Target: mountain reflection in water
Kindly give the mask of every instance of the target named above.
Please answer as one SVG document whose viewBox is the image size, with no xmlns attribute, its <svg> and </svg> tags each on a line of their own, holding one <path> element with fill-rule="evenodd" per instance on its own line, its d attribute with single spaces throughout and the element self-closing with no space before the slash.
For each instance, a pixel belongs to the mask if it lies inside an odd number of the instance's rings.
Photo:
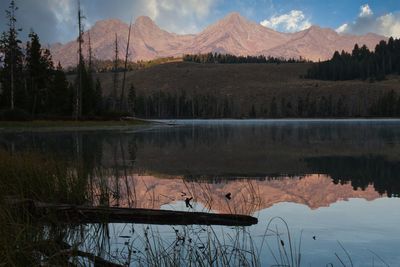
<svg viewBox="0 0 400 267">
<path fill-rule="evenodd" d="M 354 190 L 350 184 L 333 184 L 331 178 L 325 175 L 309 175 L 295 178 L 283 177 L 278 179 L 256 180 L 247 179 L 226 180 L 216 183 L 194 182 L 185 182 L 179 177 L 162 178 L 146 175 L 133 175 L 123 179 L 119 179 L 116 185 L 114 177 L 107 180 L 109 192 L 119 192 L 118 197 L 111 197 L 108 204 L 114 206 L 159 209 L 176 209 L 176 202 L 183 201 L 188 197 L 193 197 L 193 201 L 204 211 L 211 211 L 221 213 L 246 214 L 251 215 L 258 211 L 268 208 L 280 202 L 291 202 L 305 205 L 312 209 L 328 206 L 338 201 L 353 198 L 362 198 L 368 200 L 373 200 L 382 196 L 374 190 L 373 185 L 361 190 Z M 231 200 L 226 198 L 226 193 L 231 193 Z M 185 211 L 193 209 L 185 207 Z M 95 203 L 100 203 L 98 198 Z"/>
</svg>

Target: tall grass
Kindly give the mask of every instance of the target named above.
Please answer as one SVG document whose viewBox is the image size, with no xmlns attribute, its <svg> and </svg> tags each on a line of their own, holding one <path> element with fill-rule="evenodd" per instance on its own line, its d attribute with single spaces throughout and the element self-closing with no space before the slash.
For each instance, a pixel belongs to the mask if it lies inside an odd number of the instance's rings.
<svg viewBox="0 0 400 267">
<path fill-rule="evenodd" d="M 18 153 L 14 154 L 4 151 L 0 151 L 0 237 L 0 257 L 5 266 L 35 266 L 40 265 L 40 261 L 43 250 L 51 254 L 50 247 L 54 250 L 62 250 L 59 246 L 60 236 L 51 236 L 56 232 L 48 227 L 37 222 L 36 218 L 33 218 L 31 210 L 27 207 L 16 206 L 10 203 L 14 200 L 18 201 L 27 199 L 37 201 L 63 203 L 80 204 L 85 203 L 87 198 L 86 191 L 86 180 L 79 173 L 76 169 L 71 168 L 65 163 L 59 162 L 53 159 L 47 159 L 36 153 Z"/>
<path fill-rule="evenodd" d="M 52 159 L 45 158 L 39 154 L 35 153 L 20 153 L 12 154 L 0 150 L 0 192 L 3 197 L 13 197 L 21 199 L 27 198 L 40 201 L 55 202 L 80 204 L 86 202 L 87 177 L 84 177 L 78 168 L 72 168 L 68 164 Z"/>
</svg>

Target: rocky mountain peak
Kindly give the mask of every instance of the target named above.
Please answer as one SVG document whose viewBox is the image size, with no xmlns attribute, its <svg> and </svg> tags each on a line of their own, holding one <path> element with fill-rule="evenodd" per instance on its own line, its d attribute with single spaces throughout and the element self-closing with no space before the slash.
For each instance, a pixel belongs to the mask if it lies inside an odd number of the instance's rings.
<svg viewBox="0 0 400 267">
<path fill-rule="evenodd" d="M 146 16 L 140 16 L 136 19 L 135 24 L 136 26 L 147 27 L 158 27 L 155 23 L 150 17 Z"/>
<path fill-rule="evenodd" d="M 284 33 L 265 27 L 242 16 L 234 11 L 196 35 L 180 35 L 168 32 L 162 29 L 150 18 L 146 16 L 141 16 L 136 19 L 132 29 L 130 54 L 134 55 L 130 60 L 149 60 L 161 57 L 178 57 L 184 54 L 192 54 L 214 52 L 226 53 L 238 55 L 260 55 L 290 58 L 304 58 L 317 61 L 330 58 L 336 50 L 351 51 L 355 43 L 361 45 L 366 44 L 370 49 L 374 49 L 375 45 L 386 38 L 375 34 L 355 35 L 339 34 L 332 29 L 324 28 L 314 25 L 307 29 L 296 33 Z M 116 33 L 120 39 L 122 45 L 126 42 L 129 25 L 118 19 L 108 19 L 96 22 L 90 30 L 89 28 L 93 50 L 98 58 L 104 60 L 111 59 L 115 56 L 113 50 Z M 60 61 L 64 67 L 76 65 L 76 58 L 77 44 L 75 39 L 68 43 L 63 45 L 58 44 L 50 46 L 55 62 Z"/>
</svg>

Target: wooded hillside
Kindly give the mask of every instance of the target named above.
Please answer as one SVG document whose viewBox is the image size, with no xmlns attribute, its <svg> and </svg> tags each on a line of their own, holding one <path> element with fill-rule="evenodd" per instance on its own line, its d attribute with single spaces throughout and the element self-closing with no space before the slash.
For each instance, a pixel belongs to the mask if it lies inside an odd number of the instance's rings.
<svg viewBox="0 0 400 267">
<path fill-rule="evenodd" d="M 246 117 L 332 117 L 385 116 L 398 116 L 400 110 L 398 94 L 400 90 L 400 76 L 387 76 L 387 80 L 376 82 L 358 80 L 346 81 L 323 81 L 300 78 L 305 75 L 311 64 L 201 64 L 181 62 L 165 64 L 127 73 L 127 85 L 134 85 L 136 93 L 136 112 L 138 116 L 151 117 L 175 117 L 180 118 L 203 117 L 233 117 L 237 118 Z M 112 73 L 107 73 L 95 74 L 100 79 L 105 93 L 112 88 Z"/>
</svg>

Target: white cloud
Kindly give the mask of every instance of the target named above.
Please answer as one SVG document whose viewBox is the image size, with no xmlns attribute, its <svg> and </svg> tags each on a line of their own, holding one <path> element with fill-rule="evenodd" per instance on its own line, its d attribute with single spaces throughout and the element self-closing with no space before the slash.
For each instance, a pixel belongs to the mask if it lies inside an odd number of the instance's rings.
<svg viewBox="0 0 400 267">
<path fill-rule="evenodd" d="M 50 9 L 53 10 L 55 16 L 59 24 L 60 23 L 69 23 L 75 19 L 75 13 L 74 2 L 67 0 L 59 0 L 57 1 L 47 1 L 47 4 Z"/>
<path fill-rule="evenodd" d="M 162 28 L 171 32 L 182 33 L 195 33 L 206 27 L 218 11 L 217 5 L 226 0 L 118 0 L 114 1 L 106 0 L 81 0 L 81 5 L 85 17 L 84 24 L 86 30 L 97 21 L 112 18 L 117 18 L 129 23 L 129 21 L 143 15 L 148 16 L 154 20 Z M 20 9 L 17 13 L 18 19 L 18 26 L 24 28 L 24 33 L 20 35 L 24 40 L 27 32 L 32 28 L 39 34 L 43 43 L 66 42 L 76 38 L 77 32 L 77 0 L 22 0 L 17 3 Z M 5 16 L 0 16 L 0 32 L 6 29 L 6 20 Z M 6 9 L 6 0 L 0 0 L 0 5 L 1 9 Z"/>
<path fill-rule="evenodd" d="M 147 15 L 157 22 L 162 28 L 178 33 L 193 33 L 200 30 L 200 25 L 203 19 L 210 15 L 212 8 L 221 0 L 202 0 L 200 1 L 196 0 L 140 0 L 135 2 L 133 9 L 137 13 L 141 15 Z M 141 11 L 140 13 L 136 11 Z"/>
<path fill-rule="evenodd" d="M 399 38 L 400 38 L 400 13 L 390 13 L 377 18 L 377 24 L 379 25 L 381 34 L 388 36 L 393 36 Z"/>
<path fill-rule="evenodd" d="M 371 16 L 373 15 L 373 11 L 371 9 L 368 4 L 367 4 L 360 6 L 360 11 L 359 16 L 360 18 L 365 17 Z"/>
<path fill-rule="evenodd" d="M 266 27 L 273 28 L 273 29 L 287 32 L 291 32 L 300 31 L 309 28 L 311 25 L 309 18 L 307 18 L 303 12 L 299 10 L 293 10 L 288 13 L 277 16 L 273 16 L 269 19 L 266 19 L 260 22 L 260 24 Z"/>
<path fill-rule="evenodd" d="M 145 13 L 150 17 L 154 19 L 158 17 L 159 15 L 159 11 L 158 4 L 156 0 L 148 0 L 143 4 L 143 8 L 147 11 Z"/>
<path fill-rule="evenodd" d="M 336 32 L 341 33 L 347 32 L 346 31 L 348 28 L 349 27 L 347 23 L 344 24 L 340 26 L 336 29 Z"/>
<path fill-rule="evenodd" d="M 368 5 L 364 5 L 360 7 L 360 13 L 356 20 L 350 23 L 343 24 L 335 30 L 340 33 L 361 34 L 365 34 L 370 32 L 378 34 L 389 37 L 391 36 L 395 37 L 400 38 L 400 12 L 389 13 L 379 16 L 374 15 L 374 13 Z"/>
</svg>

